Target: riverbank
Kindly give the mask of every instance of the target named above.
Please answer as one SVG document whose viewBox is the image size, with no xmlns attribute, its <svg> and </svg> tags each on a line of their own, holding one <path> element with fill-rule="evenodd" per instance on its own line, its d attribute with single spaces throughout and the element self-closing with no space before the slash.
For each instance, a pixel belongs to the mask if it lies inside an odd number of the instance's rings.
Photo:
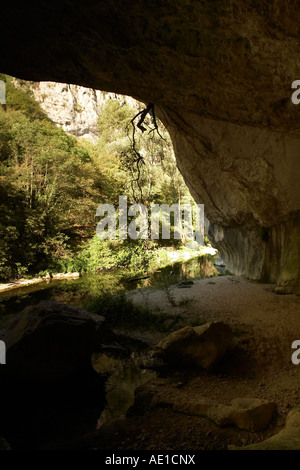
<svg viewBox="0 0 300 470">
<path fill-rule="evenodd" d="M 155 254 L 156 256 L 152 263 L 153 267 L 164 267 L 170 264 L 178 262 L 184 262 L 196 257 L 210 255 L 214 256 L 218 251 L 210 246 L 204 246 L 199 250 L 190 250 L 183 248 L 179 250 L 158 249 Z M 17 279 L 7 283 L 0 283 L 0 292 L 5 292 L 14 289 L 34 285 L 45 281 L 49 282 L 52 280 L 62 280 L 75 279 L 80 277 L 80 272 L 69 272 L 67 273 L 48 273 L 45 275 L 32 278 L 25 278 Z"/>
<path fill-rule="evenodd" d="M 53 279 L 57 280 L 70 279 L 75 279 L 80 277 L 80 273 L 76 272 L 72 273 L 66 273 L 48 274 L 44 276 L 40 276 L 35 278 L 29 279 L 24 278 L 12 281 L 12 282 L 0 284 L 0 292 L 5 292 L 14 289 L 23 287 L 27 287 L 33 285 L 46 281 L 50 282 Z"/>
</svg>

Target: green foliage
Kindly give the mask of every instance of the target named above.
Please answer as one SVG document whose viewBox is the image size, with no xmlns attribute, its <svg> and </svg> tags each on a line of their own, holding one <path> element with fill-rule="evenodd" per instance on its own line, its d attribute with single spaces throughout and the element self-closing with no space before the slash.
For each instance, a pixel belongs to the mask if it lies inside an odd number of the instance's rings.
<svg viewBox="0 0 300 470">
<path fill-rule="evenodd" d="M 32 273 L 56 264 L 69 253 L 67 245 L 68 240 L 73 243 L 82 238 L 83 232 L 86 237 L 94 231 L 97 192 L 100 182 L 97 170 L 92 164 L 87 150 L 79 146 L 75 138 L 68 136 L 62 129 L 58 128 L 44 116 L 38 105 L 27 90 L 15 88 L 10 78 L 7 78 L 7 111 L 0 107 L 0 194 L 2 203 L 0 207 L 0 279 L 5 280 L 23 275 L 27 272 Z"/>
<path fill-rule="evenodd" d="M 105 270 L 121 267 L 133 267 L 136 271 L 140 268 L 146 269 L 149 265 L 150 260 L 154 258 L 154 250 L 157 245 L 153 242 L 142 240 L 133 241 L 129 240 L 100 240 L 96 235 L 79 246 L 76 252 L 56 260 L 56 265 L 52 264 L 53 272 L 81 272 L 92 273 L 96 271 Z"/>
<path fill-rule="evenodd" d="M 37 102 L 33 99 L 33 94 L 29 87 L 17 88 L 19 87 L 14 86 L 12 77 L 0 73 L 0 80 L 4 80 L 6 84 L 6 104 L 8 108 L 20 111 L 25 114 L 31 120 L 49 120 Z M 21 80 L 16 80 L 20 85 L 25 82 Z"/>
<path fill-rule="evenodd" d="M 119 100 L 110 99 L 106 101 L 103 108 L 100 116 L 98 119 L 99 147 L 108 145 L 106 144 L 118 143 L 119 140 L 126 136 L 126 130 L 129 125 L 131 120 L 136 113 L 136 111 L 126 103 L 121 104 Z"/>
<path fill-rule="evenodd" d="M 153 202 L 171 204 L 179 201 L 183 203 L 192 201 L 190 194 L 177 167 L 169 135 L 159 121 L 159 135 L 153 128 L 150 118 L 146 118 L 145 123 L 148 127 L 147 132 L 142 133 L 137 128 L 134 135 L 135 150 L 142 155 L 143 161 L 139 166 L 139 172 L 135 162 L 136 156 L 133 147 L 133 129 L 131 121 L 140 109 L 112 99 L 105 102 L 98 123 L 99 141 L 96 148 L 98 161 L 107 162 L 105 166 L 108 172 L 110 169 L 109 180 L 114 173 L 132 202 L 140 202 L 148 206 Z"/>
</svg>

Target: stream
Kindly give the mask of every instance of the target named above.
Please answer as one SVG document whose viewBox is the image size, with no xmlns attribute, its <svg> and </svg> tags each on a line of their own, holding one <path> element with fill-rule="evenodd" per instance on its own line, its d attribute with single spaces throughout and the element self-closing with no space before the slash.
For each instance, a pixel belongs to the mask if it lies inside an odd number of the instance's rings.
<svg viewBox="0 0 300 470">
<path fill-rule="evenodd" d="M 18 313 L 28 305 L 33 305 L 43 300 L 52 300 L 62 302 L 74 306 L 79 306 L 85 308 L 87 300 L 107 294 L 119 294 L 124 292 L 147 287 L 157 289 L 178 283 L 184 280 L 205 278 L 223 274 L 222 268 L 214 265 L 215 256 L 209 255 L 205 255 L 189 259 L 186 261 L 177 261 L 161 268 L 154 269 L 151 271 L 133 271 L 126 268 L 120 269 L 114 269 L 97 273 L 87 274 L 83 274 L 78 278 L 72 279 L 53 279 L 26 286 L 19 287 L 6 291 L 0 293 L 0 329 L 4 328 L 11 320 L 12 316 Z M 133 280 L 141 277 L 145 277 L 145 279 Z"/>
</svg>

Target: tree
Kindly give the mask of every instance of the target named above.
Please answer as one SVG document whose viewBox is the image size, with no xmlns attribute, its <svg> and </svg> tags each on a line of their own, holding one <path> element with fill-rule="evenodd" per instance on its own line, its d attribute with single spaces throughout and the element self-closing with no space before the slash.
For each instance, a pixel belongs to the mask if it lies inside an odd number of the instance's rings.
<svg viewBox="0 0 300 470">
<path fill-rule="evenodd" d="M 0 108 L 0 158 L 1 226 L 1 245 L 0 274 L 2 278 L 13 277 L 25 271 L 20 266 L 34 272 L 44 268 L 68 252 L 68 246 L 75 246 L 81 238 L 91 236 L 94 231 L 98 191 L 101 182 L 88 151 L 79 144 L 74 137 L 68 136 L 62 129 L 58 128 L 47 118 L 42 118 L 38 112 L 33 113 L 38 104 L 26 93 L 22 101 L 22 89 L 15 92 L 9 79 L 7 102 L 12 104 L 7 106 L 7 112 Z M 19 97 L 16 109 L 11 94 Z"/>
<path fill-rule="evenodd" d="M 54 125 L 35 101 L 26 83 L 19 81 L 20 86 L 16 87 L 11 77 L 1 76 L 7 83 L 7 108 L 0 107 L 0 195 L 2 203 L 0 207 L 0 279 L 5 280 L 28 273 L 34 273 L 44 270 L 72 269 L 76 264 L 77 269 L 96 269 L 98 259 L 99 268 L 140 262 L 148 257 L 151 242 L 141 241 L 100 242 L 95 240 L 96 208 L 100 203 L 107 202 L 116 205 L 120 195 L 126 195 L 130 204 L 136 202 L 145 204 L 149 208 L 153 202 L 172 204 L 179 201 L 191 202 L 189 193 L 177 168 L 169 136 L 160 122 L 154 132 L 150 116 L 146 114 L 140 129 L 133 128 L 134 118 L 143 105 L 132 106 L 123 99 L 107 100 L 104 104 L 98 123 L 99 138 L 97 144 L 76 139 Z"/>
</svg>

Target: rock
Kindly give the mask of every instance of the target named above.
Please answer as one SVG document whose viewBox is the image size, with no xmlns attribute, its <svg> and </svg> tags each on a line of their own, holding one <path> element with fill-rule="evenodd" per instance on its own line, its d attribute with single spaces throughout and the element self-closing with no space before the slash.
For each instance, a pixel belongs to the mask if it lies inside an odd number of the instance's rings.
<svg viewBox="0 0 300 470">
<path fill-rule="evenodd" d="M 213 406 L 208 409 L 206 416 L 214 421 L 218 425 L 224 427 L 224 426 L 235 425 L 239 428 L 251 432 L 257 432 L 263 430 L 268 425 L 271 420 L 276 407 L 275 403 L 260 399 L 254 398 L 238 398 L 233 399 L 230 406 L 222 405 Z"/>
<path fill-rule="evenodd" d="M 277 286 L 274 288 L 274 292 L 278 295 L 284 295 L 293 293 L 293 289 L 289 286 L 285 286 L 284 285 L 280 286 Z"/>
<path fill-rule="evenodd" d="M 198 400 L 194 402 L 187 401 L 181 400 L 183 401 L 175 401 L 173 404 L 173 408 L 175 411 L 189 415 L 201 416 L 202 417 L 207 417 L 208 412 L 209 410 L 213 405 L 213 404 L 204 400 L 202 401 Z"/>
<path fill-rule="evenodd" d="M 0 424 L 0 432 L 14 449 L 27 449 L 47 446 L 49 442 L 57 442 L 94 429 L 105 404 L 105 376 L 96 373 L 91 364 L 91 353 L 98 347 L 100 343 L 109 339 L 111 333 L 102 316 L 88 314 L 85 310 L 50 301 L 43 301 L 36 305 L 27 307 L 1 335 L 7 346 L 6 366 L 0 366 L 0 385 L 2 405 Z"/>
<path fill-rule="evenodd" d="M 230 344 L 232 333 L 230 327 L 222 322 L 212 322 L 201 326 L 193 327 L 187 326 L 170 334 L 158 344 L 158 350 L 160 355 L 172 366 L 178 366 L 199 367 L 210 371 L 224 355 Z"/>
<path fill-rule="evenodd" d="M 153 401 L 155 396 L 156 383 L 153 384 L 149 381 L 137 387 L 134 393 L 134 402 L 132 406 L 128 410 L 126 414 L 129 417 L 143 416 L 153 405 Z"/>
<path fill-rule="evenodd" d="M 228 446 L 228 450 L 300 450 L 300 407 L 294 407 L 289 413 L 287 417 L 286 424 L 285 428 L 278 433 L 271 437 L 261 442 L 243 447 Z"/>
<path fill-rule="evenodd" d="M 51 120 L 57 125 L 62 128 L 68 133 L 77 137 L 82 137 L 96 143 L 98 138 L 97 127 L 97 122 L 101 113 L 101 109 L 107 100 L 113 99 L 117 96 L 113 93 L 109 93 L 94 89 L 71 84 L 44 81 L 36 83 L 29 82 L 28 84 L 32 91 L 35 99 L 40 103 L 41 107 Z M 137 110 L 137 102 L 132 98 L 128 96 L 122 96 L 122 102 L 131 103 Z M 13 84 L 20 86 L 19 81 L 15 79 Z"/>
<path fill-rule="evenodd" d="M 217 259 L 214 263 L 214 265 L 220 267 L 224 267 L 226 266 L 224 262 L 220 256 L 219 255 Z"/>
<path fill-rule="evenodd" d="M 192 400 L 174 387 L 174 383 L 169 379 L 158 378 L 149 381 L 136 389 L 134 403 L 130 411 L 130 416 L 139 416 L 144 414 L 152 408 L 167 407 L 171 408 L 175 411 L 180 413 L 208 418 L 220 427 L 235 426 L 249 432 L 258 432 L 264 429 L 268 425 L 272 418 L 276 407 L 275 403 L 263 399 L 253 398 L 239 398 L 233 399 L 229 405 L 215 403 L 206 399 L 196 398 Z"/>
<path fill-rule="evenodd" d="M 214 261 L 214 266 L 215 266 L 220 275 L 224 275 L 226 272 L 226 266 L 224 262 L 220 256 L 219 256 L 215 262 Z"/>
<path fill-rule="evenodd" d="M 7 350 L 6 357 L 7 364 L 4 371 L 5 375 L 27 380 L 35 379 L 42 380 L 54 380 L 92 372 L 91 353 L 96 349 L 97 343 L 105 341 L 110 333 L 103 316 L 93 315 L 78 307 L 74 308 L 57 302 L 49 301 L 43 301 L 36 305 L 27 307 L 12 323 L 1 338 L 5 341 Z"/>
<path fill-rule="evenodd" d="M 211 420 L 220 427 L 224 427 L 234 425 L 241 429 L 251 432 L 258 432 L 265 428 L 271 420 L 277 404 L 265 400 L 254 398 L 237 398 L 232 400 L 230 405 L 217 404 L 203 400 L 202 401 L 186 402 L 179 400 L 175 401 L 173 405 L 176 411 L 190 415 L 195 415 L 209 418 Z"/>
</svg>

